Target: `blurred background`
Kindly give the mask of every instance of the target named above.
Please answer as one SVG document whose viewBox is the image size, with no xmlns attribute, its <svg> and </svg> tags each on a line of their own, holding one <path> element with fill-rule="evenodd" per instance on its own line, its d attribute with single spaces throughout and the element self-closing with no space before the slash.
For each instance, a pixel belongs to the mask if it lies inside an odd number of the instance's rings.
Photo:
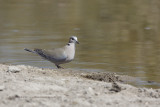
<svg viewBox="0 0 160 107">
<path fill-rule="evenodd" d="M 61 47 L 67 43 L 70 36 L 75 35 L 77 36 L 80 43 L 77 47 L 75 60 L 70 63 L 62 65 L 65 68 L 87 71 L 94 72 L 113 72 L 119 74 L 127 75 L 140 78 L 141 80 L 136 81 L 134 85 L 142 87 L 160 88 L 160 17 L 160 0 L 87 0 L 11 0 L 0 0 L 0 63 L 13 64 L 17 65 L 22 64 L 35 66 L 43 68 L 50 68 L 55 69 L 56 67 L 51 63 L 42 59 L 38 56 L 27 52 L 22 49 L 27 48 L 42 48 L 49 49 Z"/>
</svg>

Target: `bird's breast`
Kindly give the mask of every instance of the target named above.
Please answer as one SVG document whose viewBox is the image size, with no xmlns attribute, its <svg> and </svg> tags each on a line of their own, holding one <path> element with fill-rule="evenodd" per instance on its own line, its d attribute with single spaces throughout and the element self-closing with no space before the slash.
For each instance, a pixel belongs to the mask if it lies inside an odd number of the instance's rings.
<svg viewBox="0 0 160 107">
<path fill-rule="evenodd" d="M 66 52 L 65 50 L 67 57 L 67 59 L 65 60 L 69 61 L 73 60 L 75 55 L 75 46 L 73 45 L 74 46 L 71 45 L 67 47 L 66 48 Z"/>
</svg>

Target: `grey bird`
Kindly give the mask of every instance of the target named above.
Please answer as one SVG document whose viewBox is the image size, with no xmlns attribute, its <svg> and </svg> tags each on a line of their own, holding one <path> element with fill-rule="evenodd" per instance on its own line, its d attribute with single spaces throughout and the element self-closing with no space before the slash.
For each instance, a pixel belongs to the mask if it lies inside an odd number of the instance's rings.
<svg viewBox="0 0 160 107">
<path fill-rule="evenodd" d="M 40 49 L 36 49 L 36 48 L 32 50 L 33 49 L 29 49 L 25 48 L 24 50 L 29 51 L 27 52 L 31 52 L 37 54 L 43 58 L 53 63 L 57 66 L 58 70 L 60 68 L 64 68 L 59 65 L 62 64 L 67 63 L 73 60 L 75 55 L 75 51 L 76 47 L 75 49 L 75 44 L 79 44 L 78 40 L 76 36 L 71 36 L 69 39 L 69 40 L 68 44 L 61 48 L 54 49 L 50 50 Z"/>
</svg>

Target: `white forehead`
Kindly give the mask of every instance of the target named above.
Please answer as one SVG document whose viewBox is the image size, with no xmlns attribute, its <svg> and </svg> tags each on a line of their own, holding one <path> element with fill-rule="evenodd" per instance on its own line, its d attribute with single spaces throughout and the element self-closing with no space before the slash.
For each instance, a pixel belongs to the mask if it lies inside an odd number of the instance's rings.
<svg viewBox="0 0 160 107">
<path fill-rule="evenodd" d="M 71 38 L 73 38 L 77 41 L 78 40 L 76 36 L 71 36 Z"/>
</svg>

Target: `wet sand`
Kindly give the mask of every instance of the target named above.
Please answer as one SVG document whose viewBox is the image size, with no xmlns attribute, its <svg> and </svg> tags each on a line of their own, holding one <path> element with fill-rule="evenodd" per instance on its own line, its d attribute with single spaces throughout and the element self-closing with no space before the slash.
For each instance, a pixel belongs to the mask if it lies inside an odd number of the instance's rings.
<svg viewBox="0 0 160 107">
<path fill-rule="evenodd" d="M 156 107 L 160 105 L 160 89 L 138 88 L 128 84 L 126 84 L 125 80 L 134 79 L 127 76 L 120 76 L 113 73 L 108 73 L 100 72 L 96 73 L 76 71 L 75 70 L 67 69 L 60 70 L 58 69 L 44 69 L 30 66 L 20 65 L 8 65 L 0 64 L 0 97 L 1 95 L 0 106 L 3 107 L 10 107 L 15 106 L 22 107 L 26 107 L 30 106 L 35 107 L 39 106 L 40 107 L 46 107 L 50 106 L 59 107 L 101 107 L 107 107 L 105 106 L 114 107 L 120 107 L 118 106 L 127 107 Z"/>
</svg>

